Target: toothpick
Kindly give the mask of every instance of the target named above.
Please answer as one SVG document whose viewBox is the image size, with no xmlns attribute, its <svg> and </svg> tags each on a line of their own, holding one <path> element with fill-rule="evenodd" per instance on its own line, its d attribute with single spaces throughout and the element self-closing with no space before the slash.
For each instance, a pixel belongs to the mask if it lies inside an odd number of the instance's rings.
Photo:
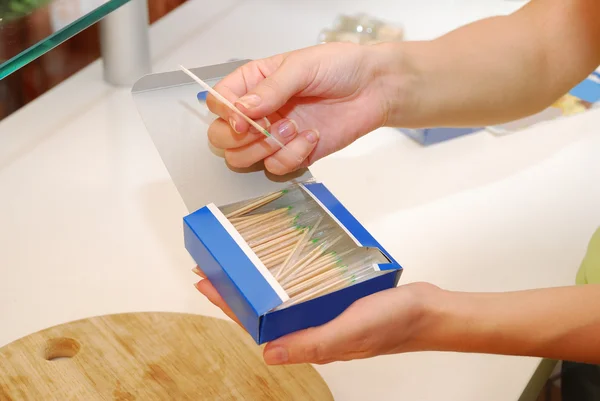
<svg viewBox="0 0 600 401">
<path fill-rule="evenodd" d="M 289 267 L 294 266 L 297 258 L 303 250 L 306 245 L 310 242 L 309 240 L 320 225 L 323 219 L 322 215 L 316 222 L 314 226 L 303 235 L 302 240 L 298 243 L 298 247 L 294 251 L 285 261 L 280 268 L 276 277 L 284 277 L 287 273 Z"/>
<path fill-rule="evenodd" d="M 257 246 L 255 248 L 251 248 L 256 252 L 258 252 L 271 246 L 277 243 L 282 242 L 296 236 L 300 233 L 300 230 L 295 230 L 295 231 L 281 237 Z"/>
<path fill-rule="evenodd" d="M 342 258 L 354 251 L 351 249 L 339 254 L 334 252 L 327 254 L 323 255 L 310 264 L 304 269 L 295 273 L 289 275 L 286 279 L 282 281 L 282 284 L 288 283 L 292 280 L 303 278 L 307 275 L 312 273 L 315 269 L 319 269 L 325 264 L 329 263 L 336 259 L 336 264 L 342 263 Z"/>
<path fill-rule="evenodd" d="M 307 285 L 317 282 L 321 281 L 333 275 L 340 273 L 341 269 L 333 269 L 338 265 L 338 261 L 334 261 L 320 268 L 315 270 L 309 275 L 304 275 L 293 280 L 292 279 L 289 283 L 281 284 L 291 297 L 292 296 L 290 292 Z"/>
<path fill-rule="evenodd" d="M 269 256 L 262 259 L 263 263 L 268 263 L 272 262 L 276 260 L 280 260 L 286 257 L 289 252 L 293 247 L 293 244 L 292 246 L 288 246 L 271 253 Z"/>
<path fill-rule="evenodd" d="M 282 149 L 290 150 L 276 138 L 267 130 L 251 119 L 243 113 L 233 104 L 220 94 L 214 89 L 190 71 L 184 67 L 180 65 L 180 69 L 200 85 L 207 91 L 214 96 L 220 101 L 233 111 L 238 114 L 259 132 L 272 140 Z M 294 154 L 299 162 L 303 162 L 304 159 L 296 155 L 290 151 L 291 154 Z"/>
<path fill-rule="evenodd" d="M 258 252 L 255 252 L 260 259 L 268 257 L 274 253 L 280 251 L 281 249 L 288 248 L 288 247 L 293 248 L 294 244 L 295 244 L 296 240 L 295 238 L 291 238 L 286 241 L 281 242 L 273 245 L 270 247 Z"/>
<path fill-rule="evenodd" d="M 321 263 L 314 263 L 310 265 L 307 269 L 296 276 L 287 277 L 287 279 L 282 281 L 281 285 L 285 287 L 291 287 L 295 285 L 311 278 L 323 272 L 332 268 L 340 265 L 340 260 L 336 258 L 335 259 L 331 259 L 322 261 Z"/>
<path fill-rule="evenodd" d="M 323 243 L 318 246 L 303 258 L 299 261 L 294 264 L 290 269 L 285 272 L 287 273 L 281 277 L 289 276 L 289 275 L 300 271 L 311 263 L 327 250 L 329 248 L 344 237 L 341 235 L 335 239 L 330 242 Z"/>
<path fill-rule="evenodd" d="M 281 265 L 275 275 L 276 279 L 279 280 L 279 278 L 284 271 L 285 271 L 285 267 L 286 267 L 290 260 L 297 250 L 304 242 L 307 238 L 307 236 L 310 232 L 310 230 L 305 229 L 304 233 L 298 241 L 292 252 L 290 253 L 286 259 Z"/>
<path fill-rule="evenodd" d="M 298 299 L 290 299 L 293 301 L 287 305 L 288 307 L 314 298 L 319 297 L 327 293 L 330 293 L 346 287 L 348 283 L 341 282 L 339 283 L 334 283 L 315 292 L 306 294 Z"/>
<path fill-rule="evenodd" d="M 288 226 L 292 226 L 292 223 L 297 219 L 294 217 L 289 217 L 281 220 L 277 220 L 268 224 L 263 228 L 259 228 L 251 229 L 245 232 L 240 232 L 245 241 L 250 241 L 255 239 L 270 232 L 281 227 Z"/>
<path fill-rule="evenodd" d="M 245 220 L 238 222 L 237 221 L 233 223 L 235 227 L 238 231 L 245 229 L 254 225 L 258 223 L 264 223 L 285 213 L 292 208 L 290 207 L 286 207 L 262 214 L 250 215 L 243 217 Z M 233 218 L 229 220 L 237 219 L 238 218 Z"/>
<path fill-rule="evenodd" d="M 272 201 L 277 199 L 287 192 L 287 190 L 283 190 L 263 197 L 247 205 L 235 210 L 231 212 L 225 216 L 226 218 L 235 217 L 249 212 Z"/>
<path fill-rule="evenodd" d="M 296 234 L 301 232 L 302 228 L 293 226 L 277 232 L 271 235 L 254 240 L 248 242 L 251 248 L 255 248 L 261 245 L 283 238 L 291 238 L 286 235 L 292 234 Z"/>
</svg>

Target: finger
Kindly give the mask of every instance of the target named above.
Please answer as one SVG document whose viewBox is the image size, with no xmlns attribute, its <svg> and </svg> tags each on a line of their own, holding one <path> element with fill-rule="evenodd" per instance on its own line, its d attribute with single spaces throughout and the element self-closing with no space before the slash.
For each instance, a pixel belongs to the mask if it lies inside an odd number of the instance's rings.
<svg viewBox="0 0 600 401">
<path fill-rule="evenodd" d="M 282 149 L 265 159 L 265 168 L 270 172 L 276 175 L 283 175 L 294 171 L 302 167 L 308 167 L 309 157 L 317 145 L 320 133 L 316 130 L 307 130 L 296 136 L 295 139 L 286 145 L 286 149 Z"/>
<path fill-rule="evenodd" d="M 262 74 L 258 73 L 257 69 L 252 67 L 252 62 L 243 65 L 237 68 L 216 84 L 213 89 L 229 101 L 233 103 L 241 96 L 245 94 L 249 90 L 248 83 L 254 83 L 254 86 L 262 78 Z M 231 113 L 231 110 L 209 92 L 206 98 L 206 105 L 211 112 L 226 120 Z"/>
<path fill-rule="evenodd" d="M 249 89 L 248 93 L 237 100 L 235 104 L 249 117 L 255 119 L 274 113 L 287 103 L 290 98 L 307 88 L 313 78 L 313 69 L 305 67 L 304 63 L 296 59 L 291 62 L 287 59 L 271 74 L 261 81 L 254 87 Z"/>
<path fill-rule="evenodd" d="M 349 329 L 344 327 L 342 315 L 339 317 L 326 324 L 321 326 L 300 331 L 293 333 L 267 344 L 263 352 L 263 358 L 268 365 L 276 365 L 305 363 L 322 364 L 337 360 L 342 360 L 343 348 L 346 339 L 343 333 Z"/>
<path fill-rule="evenodd" d="M 204 279 L 196 283 L 195 286 L 199 292 L 201 292 L 211 303 L 219 308 L 231 319 L 243 328 L 243 326 L 230 308 L 217 291 L 209 280 Z"/>
<path fill-rule="evenodd" d="M 254 126 L 248 122 L 242 117 L 235 112 L 234 115 L 229 117 L 228 123 L 231 127 L 235 133 L 239 134 L 248 133 L 259 133 L 259 130 Z M 263 117 L 253 122 L 259 126 L 267 130 L 271 127 L 271 123 L 269 117 Z"/>
<path fill-rule="evenodd" d="M 223 120 L 217 120 L 209 127 L 208 134 L 209 140 L 212 145 L 220 149 L 232 149 L 239 148 L 254 142 L 265 138 L 264 133 L 258 133 L 256 129 L 253 128 L 246 133 L 242 134 L 233 133 L 231 129 Z M 286 125 L 287 119 L 279 119 L 276 123 L 268 125 L 269 130 L 278 133 L 283 136 L 290 135 L 289 130 L 291 128 Z M 297 130 L 295 122 L 292 122 L 294 126 Z M 272 118 L 278 118 L 275 114 Z"/>
<path fill-rule="evenodd" d="M 323 364 L 335 361 L 345 361 L 370 357 L 378 352 L 375 344 L 379 333 L 374 329 L 378 327 L 378 318 L 373 316 L 373 311 L 383 305 L 390 305 L 389 298 L 394 296 L 393 291 L 376 294 L 356 301 L 339 316 L 323 325 L 296 332 L 280 338 L 268 344 L 264 350 L 264 359 L 266 363 L 271 365 L 304 363 Z"/>
<path fill-rule="evenodd" d="M 224 79 L 216 84 L 213 89 L 230 102 L 233 103 L 248 90 L 248 84 L 256 85 L 259 79 L 263 79 L 263 77 L 255 72 L 257 69 L 245 65 L 240 67 L 230 74 Z M 222 119 L 227 122 L 236 133 L 246 133 L 250 127 L 249 123 L 210 93 L 206 97 L 206 105 L 211 112 L 217 115 Z"/>
<path fill-rule="evenodd" d="M 207 133 L 210 143 L 218 149 L 229 149 L 242 147 L 265 137 L 264 135 L 256 132 L 236 133 L 228 123 L 221 119 L 216 119 L 209 127 Z"/>
<path fill-rule="evenodd" d="M 209 93 L 206 99 L 206 103 L 210 111 L 218 116 L 229 124 L 235 133 L 246 133 L 251 125 L 224 104 L 211 94 Z M 220 87 L 217 85 L 213 88 L 233 104 L 237 100 L 239 96 L 228 87 Z"/>
<path fill-rule="evenodd" d="M 254 127 L 239 114 L 217 100 L 214 100 L 213 103 L 218 103 L 211 107 L 218 111 L 216 114 L 231 127 L 234 132 L 238 134 L 249 132 L 257 133 L 259 131 Z M 269 119 L 265 116 L 254 121 L 255 123 L 263 128 L 267 129 L 271 126 Z M 207 96 L 207 103 L 209 99 Z M 212 99 L 216 99 L 213 96 Z"/>
<path fill-rule="evenodd" d="M 227 149 L 225 153 L 225 158 L 230 165 L 237 168 L 244 168 L 249 167 L 271 155 L 280 149 L 279 145 L 274 141 L 269 138 L 265 138 L 262 140 L 256 141 L 239 148 Z M 298 132 L 297 125 L 294 120 L 288 119 L 282 119 L 272 126 L 270 130 L 271 135 L 285 145 L 294 139 Z"/>
<path fill-rule="evenodd" d="M 232 103 L 235 103 L 239 97 L 245 94 L 252 89 L 279 67 L 283 59 L 283 55 L 278 55 L 264 59 L 252 61 L 241 66 L 217 83 L 213 88 Z M 211 111 L 229 123 L 236 132 L 246 133 L 251 125 L 238 114 L 213 96 L 209 94 L 206 100 L 206 104 Z M 255 120 L 261 120 L 270 113 L 255 117 Z"/>
<path fill-rule="evenodd" d="M 203 271 L 200 270 L 198 266 L 197 266 L 192 269 L 192 272 L 202 278 L 206 279 L 206 276 Z"/>
</svg>

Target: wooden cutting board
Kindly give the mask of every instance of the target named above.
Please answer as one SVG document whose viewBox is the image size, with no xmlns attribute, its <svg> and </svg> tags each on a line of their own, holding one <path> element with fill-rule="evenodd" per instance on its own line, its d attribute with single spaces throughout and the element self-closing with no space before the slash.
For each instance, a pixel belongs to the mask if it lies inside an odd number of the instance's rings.
<svg viewBox="0 0 600 401">
<path fill-rule="evenodd" d="M 85 401 L 103 400 L 122 401 L 175 400 L 179 401 L 194 400 L 278 400 L 333 400 L 332 394 L 316 370 L 311 365 L 267 366 L 262 359 L 262 347 L 257 346 L 246 332 L 233 323 L 219 319 L 203 316 L 173 313 L 131 313 L 96 317 L 68 323 L 38 332 L 16 341 L 0 349 L 0 401 L 32 400 Z"/>
</svg>

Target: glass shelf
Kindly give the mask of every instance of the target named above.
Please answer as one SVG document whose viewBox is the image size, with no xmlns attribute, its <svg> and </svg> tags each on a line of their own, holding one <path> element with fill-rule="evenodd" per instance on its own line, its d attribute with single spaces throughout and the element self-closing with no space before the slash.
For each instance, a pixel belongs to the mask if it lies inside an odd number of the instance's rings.
<svg viewBox="0 0 600 401">
<path fill-rule="evenodd" d="M 0 0 L 0 80 L 49 51 L 63 42 L 92 25 L 130 0 Z"/>
</svg>

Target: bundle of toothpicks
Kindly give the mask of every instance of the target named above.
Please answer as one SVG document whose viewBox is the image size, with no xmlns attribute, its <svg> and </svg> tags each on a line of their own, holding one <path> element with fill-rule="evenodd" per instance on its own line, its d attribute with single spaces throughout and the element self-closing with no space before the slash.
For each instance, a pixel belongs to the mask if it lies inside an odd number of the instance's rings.
<svg viewBox="0 0 600 401">
<path fill-rule="evenodd" d="M 384 263 L 379 253 L 374 254 L 367 249 L 359 247 L 331 216 L 311 197 L 295 183 L 284 190 L 261 197 L 236 206 L 224 214 L 290 297 L 279 309 L 319 297 L 369 279 L 382 273 L 375 269 L 375 264 Z"/>
</svg>

